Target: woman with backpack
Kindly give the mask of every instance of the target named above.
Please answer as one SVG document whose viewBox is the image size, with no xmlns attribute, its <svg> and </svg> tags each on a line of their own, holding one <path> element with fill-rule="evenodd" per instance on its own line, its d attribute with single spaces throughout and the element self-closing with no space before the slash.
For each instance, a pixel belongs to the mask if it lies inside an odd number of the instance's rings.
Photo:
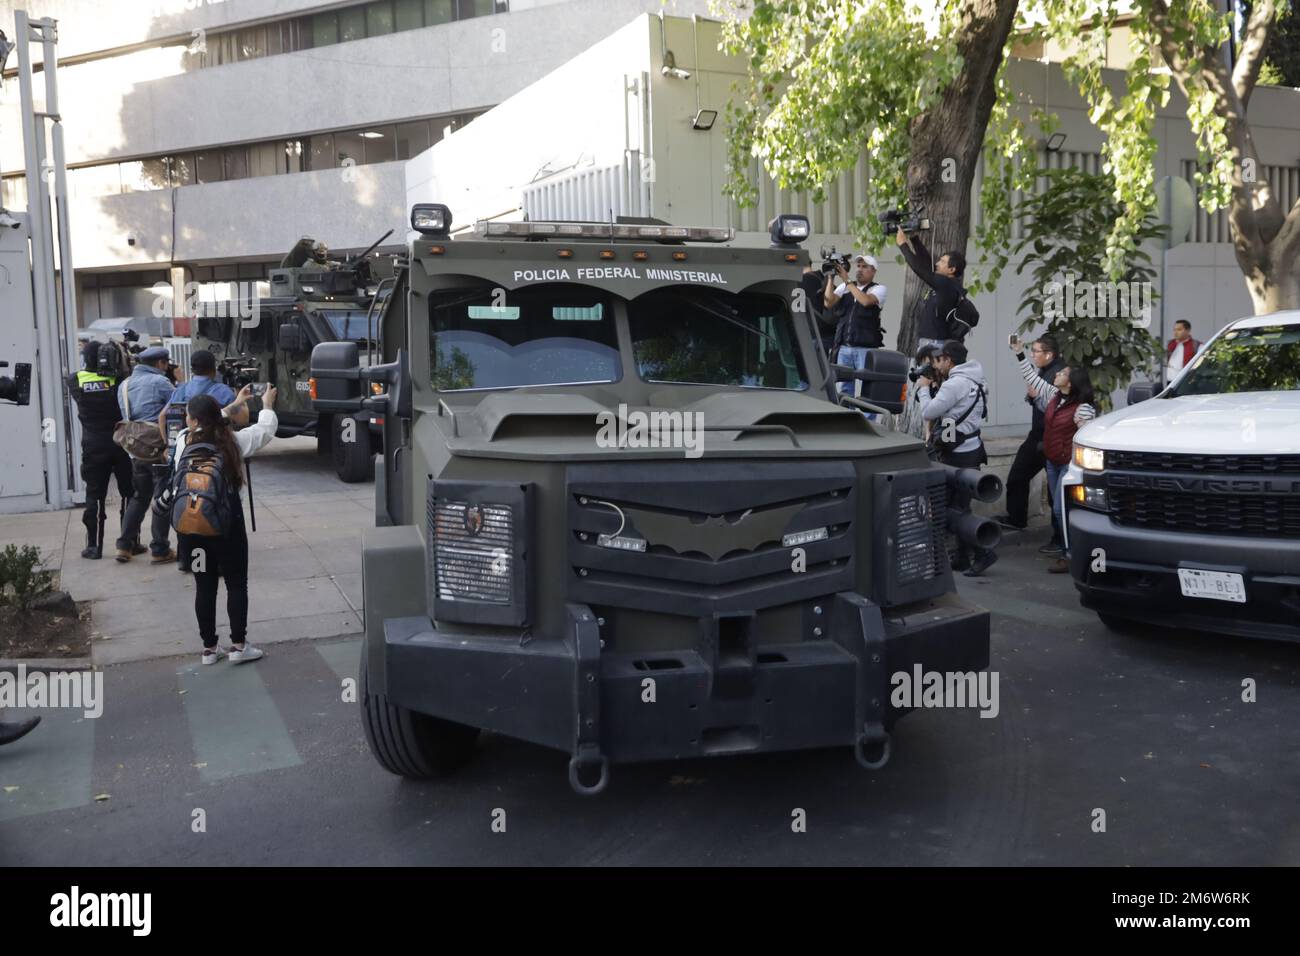
<svg viewBox="0 0 1300 956">
<path fill-rule="evenodd" d="M 228 418 L 234 408 L 245 404 L 251 391 L 245 386 L 233 404 L 225 409 L 209 393 L 192 397 L 186 405 L 186 428 L 177 435 L 172 484 L 172 513 L 182 567 L 192 572 L 196 587 L 195 610 L 203 646 L 202 665 L 214 664 L 227 654 L 217 647 L 216 606 L 219 579 L 225 579 L 231 646 L 228 656 L 233 664 L 260 659 L 264 652 L 246 642 L 248 599 L 247 587 L 248 545 L 240 490 L 244 484 L 243 461 L 274 439 L 279 424 L 274 409 L 276 390 L 269 386 L 262 398 L 263 407 L 255 424 L 236 431 Z"/>
<path fill-rule="evenodd" d="M 1096 417 L 1094 389 L 1086 368 L 1065 366 L 1058 371 L 1050 383 L 1042 379 L 1030 359 L 1026 357 L 1019 364 L 1024 378 L 1034 396 L 1034 404 L 1044 415 L 1043 445 L 1049 491 L 1057 526 L 1064 532 L 1063 504 L 1060 498 L 1060 481 L 1071 460 L 1074 435 L 1078 429 Z M 1068 555 L 1061 555 L 1046 569 L 1051 573 L 1067 573 L 1069 569 Z"/>
</svg>

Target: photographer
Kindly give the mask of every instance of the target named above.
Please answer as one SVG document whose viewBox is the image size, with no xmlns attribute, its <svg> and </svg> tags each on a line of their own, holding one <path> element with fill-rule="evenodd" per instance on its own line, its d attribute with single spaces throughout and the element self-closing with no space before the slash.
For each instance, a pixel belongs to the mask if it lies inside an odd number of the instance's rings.
<svg viewBox="0 0 1300 956">
<path fill-rule="evenodd" d="M 254 425 L 235 431 L 231 422 L 238 417 L 248 418 L 246 404 L 252 389 L 246 386 L 225 410 L 210 393 L 191 397 L 186 408 L 186 427 L 177 437 L 173 468 L 181 473 L 186 459 L 211 460 L 221 469 L 229 496 L 226 504 L 230 520 L 218 536 L 177 532 L 182 568 L 193 571 L 196 586 L 195 611 L 203 648 L 201 664 L 214 664 L 227 654 L 217 647 L 216 608 L 219 581 L 225 579 L 231 646 L 228 656 L 233 664 L 261 659 L 263 651 L 246 642 L 248 599 L 248 542 L 240 490 L 244 486 L 243 463 L 274 438 L 279 424 L 274 408 L 278 391 L 269 386 L 262 396 L 262 409 Z M 201 552 L 202 564 L 193 563 Z"/>
<path fill-rule="evenodd" d="M 1007 478 L 1005 496 L 1007 513 L 994 519 L 1005 527 L 1023 531 L 1028 526 L 1028 502 L 1031 481 L 1046 465 L 1043 443 L 1044 412 L 1035 400 L 1038 390 L 1036 383 L 1027 382 L 1025 401 L 1032 406 L 1031 429 L 1018 449 Z M 1029 358 L 1039 381 L 1051 383 L 1065 365 L 1055 336 L 1044 334 L 1031 344 Z M 1060 553 L 1063 539 L 1053 514 L 1053 539 L 1039 551 L 1042 553 Z M 1016 335 L 1008 338 L 1011 349 L 1023 369 L 1026 360 L 1025 347 Z"/>
<path fill-rule="evenodd" d="M 856 258 L 856 277 L 852 278 L 842 264 L 836 263 L 835 272 L 841 282 L 834 290 L 827 293 L 827 302 L 833 309 L 838 307 L 842 309 L 834 340 L 836 350 L 836 363 L 860 370 L 866 367 L 867 355 L 870 350 L 884 348 L 884 332 L 881 325 L 881 311 L 887 297 L 887 287 L 874 281 L 878 265 L 873 256 L 861 255 Z M 840 392 L 852 395 L 856 386 L 856 381 L 840 382 Z"/>
<path fill-rule="evenodd" d="M 931 390 L 936 381 L 927 376 L 919 376 L 914 394 L 922 417 L 930 428 L 930 442 L 940 462 L 959 468 L 979 468 L 988 458 L 982 441 L 980 424 L 987 415 L 987 386 L 980 363 L 969 359 L 965 346 L 953 339 L 945 343 L 933 360 L 933 367 L 938 376 L 938 389 Z M 997 554 L 991 549 L 972 548 L 959 538 L 956 555 L 951 560 L 951 568 L 972 577 L 981 575 L 997 561 Z M 960 513 L 970 512 L 970 493 L 953 490 L 949 508 Z"/>
<path fill-rule="evenodd" d="M 68 388 L 76 406 L 82 430 L 81 451 L 81 475 L 85 485 L 86 497 L 82 520 L 86 530 L 86 546 L 80 554 L 85 559 L 102 559 L 106 514 L 106 500 L 111 480 L 115 478 L 121 504 L 119 516 L 120 525 L 125 525 L 126 505 L 134 495 L 131 458 L 113 439 L 116 424 L 121 420 L 118 391 L 130 367 L 128 354 L 113 342 L 103 343 L 91 340 L 82 349 L 82 369 L 68 379 Z M 132 546 L 133 553 L 144 553 L 137 540 Z"/>
<path fill-rule="evenodd" d="M 909 267 L 931 289 L 923 300 L 918 332 L 918 345 L 942 345 L 951 338 L 947 319 L 966 293 L 961 283 L 966 264 L 964 255 L 956 250 L 945 253 L 931 269 L 931 255 L 918 236 L 909 237 L 900 226 L 896 234 L 896 241 Z"/>
</svg>

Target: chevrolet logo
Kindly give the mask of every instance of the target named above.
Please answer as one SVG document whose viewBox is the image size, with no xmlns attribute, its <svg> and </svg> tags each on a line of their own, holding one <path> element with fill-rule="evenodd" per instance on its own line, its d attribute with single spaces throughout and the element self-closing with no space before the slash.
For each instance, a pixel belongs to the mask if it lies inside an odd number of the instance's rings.
<svg viewBox="0 0 1300 956">
<path fill-rule="evenodd" d="M 709 515 L 702 521 L 694 521 L 688 516 L 641 510 L 624 506 L 622 510 L 633 527 L 643 535 L 649 545 L 664 545 L 679 554 L 691 552 L 703 553 L 714 561 L 733 550 L 753 551 L 770 542 L 779 542 L 794 515 L 804 508 L 803 502 L 793 505 L 759 512 L 747 511 L 732 521 L 721 515 Z"/>
</svg>

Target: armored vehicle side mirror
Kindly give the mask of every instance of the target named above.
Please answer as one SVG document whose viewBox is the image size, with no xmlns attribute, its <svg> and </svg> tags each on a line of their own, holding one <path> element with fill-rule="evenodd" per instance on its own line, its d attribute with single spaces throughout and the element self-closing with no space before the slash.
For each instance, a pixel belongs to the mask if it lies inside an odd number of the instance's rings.
<svg viewBox="0 0 1300 956">
<path fill-rule="evenodd" d="M 357 342 L 328 342 L 317 345 L 312 351 L 310 367 L 311 372 L 310 391 L 314 408 L 319 411 L 359 411 L 362 407 L 362 381 Z"/>
<path fill-rule="evenodd" d="M 1131 406 L 1151 399 L 1159 389 L 1158 383 L 1148 382 L 1137 382 L 1129 385 L 1127 392 L 1127 405 Z"/>
<path fill-rule="evenodd" d="M 278 332 L 278 343 L 281 349 L 292 354 L 298 354 L 306 351 L 305 339 L 301 327 L 295 323 L 288 323 L 279 325 Z"/>
<path fill-rule="evenodd" d="M 834 364 L 832 368 L 837 381 L 861 380 L 864 384 L 859 398 L 892 414 L 900 414 L 903 408 L 910 365 L 907 356 L 897 351 L 881 349 L 872 349 L 867 353 L 866 366 L 860 370 Z"/>
</svg>

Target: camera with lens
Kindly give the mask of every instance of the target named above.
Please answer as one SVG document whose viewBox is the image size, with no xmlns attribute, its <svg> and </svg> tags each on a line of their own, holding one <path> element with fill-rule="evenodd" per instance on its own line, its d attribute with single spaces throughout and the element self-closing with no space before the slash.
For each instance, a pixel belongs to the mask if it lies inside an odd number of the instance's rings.
<svg viewBox="0 0 1300 956">
<path fill-rule="evenodd" d="M 30 405 L 30 396 L 32 365 L 28 363 L 17 363 L 14 367 L 14 376 L 10 377 L 0 374 L 0 401 L 8 401 L 20 406 Z M 0 361 L 0 370 L 9 367 L 9 363 L 5 361 Z"/>
<path fill-rule="evenodd" d="M 877 216 L 885 236 L 891 236 L 901 229 L 904 233 L 908 234 L 929 230 L 931 226 L 931 220 L 923 216 L 920 211 L 913 211 L 894 209 L 889 209 Z"/>
<path fill-rule="evenodd" d="M 928 362 L 922 365 L 917 365 L 910 368 L 908 372 L 908 381 L 915 384 L 919 378 L 924 377 L 932 381 L 936 379 L 938 375 L 937 371 L 931 363 Z"/>
<path fill-rule="evenodd" d="M 828 248 L 824 247 L 820 249 L 821 262 L 820 271 L 824 276 L 836 271 L 837 267 L 843 267 L 846 271 L 850 269 L 851 259 L 848 254 L 838 253 L 834 246 Z"/>
</svg>

